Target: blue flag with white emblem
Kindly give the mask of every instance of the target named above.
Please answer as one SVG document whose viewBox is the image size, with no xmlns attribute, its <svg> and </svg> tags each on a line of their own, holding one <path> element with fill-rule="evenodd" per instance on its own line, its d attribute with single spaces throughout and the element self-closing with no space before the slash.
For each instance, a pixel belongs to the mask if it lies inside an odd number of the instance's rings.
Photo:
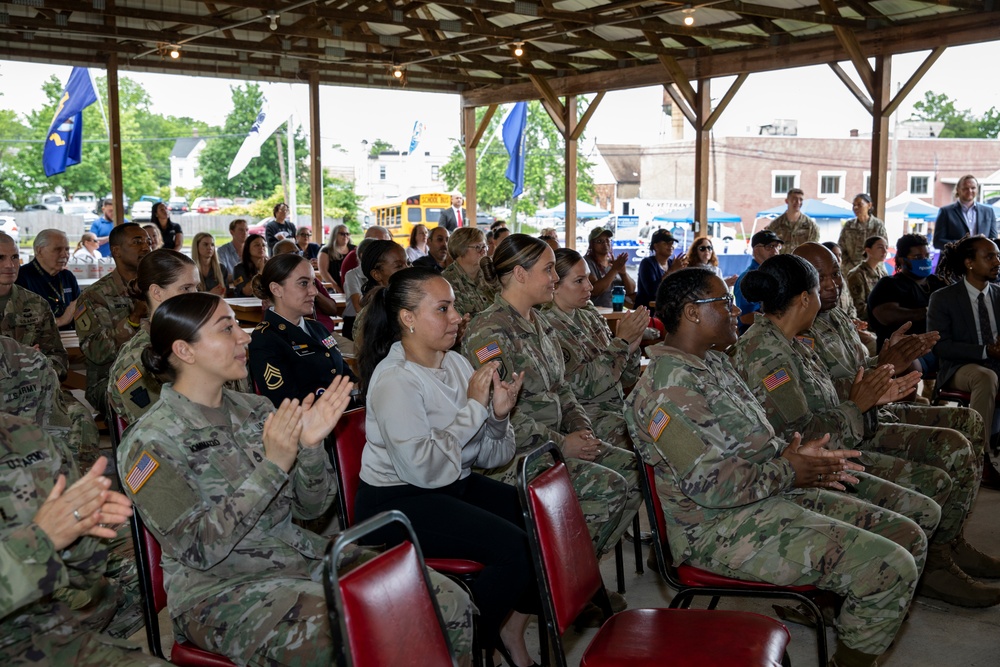
<svg viewBox="0 0 1000 667">
<path fill-rule="evenodd" d="M 527 102 L 517 102 L 502 125 L 502 135 L 504 144 L 510 157 L 509 163 L 505 174 L 506 178 L 514 184 L 513 197 L 518 197 L 524 190 L 524 135 L 526 126 L 527 110 Z"/>
<path fill-rule="evenodd" d="M 43 166 L 46 176 L 52 176 L 64 172 L 68 166 L 79 164 L 81 160 L 83 129 L 83 110 L 98 99 L 91 77 L 86 68 L 74 67 L 60 98 L 53 120 L 47 133 L 43 153 Z"/>
</svg>

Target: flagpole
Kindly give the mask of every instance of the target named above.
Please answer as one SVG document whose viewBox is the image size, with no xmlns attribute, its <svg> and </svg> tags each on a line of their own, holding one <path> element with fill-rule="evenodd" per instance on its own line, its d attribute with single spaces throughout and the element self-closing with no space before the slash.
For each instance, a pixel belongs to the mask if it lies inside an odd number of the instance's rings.
<svg viewBox="0 0 1000 667">
<path fill-rule="evenodd" d="M 110 141 L 110 130 L 103 103 L 99 103 L 99 107 L 104 125 L 106 130 L 106 134 Z M 93 72 L 90 68 L 86 68 L 92 84 L 95 94 L 99 97 L 98 101 L 101 102 L 99 95 L 99 89 Z"/>
<path fill-rule="evenodd" d="M 287 129 L 287 156 L 288 192 L 286 192 L 286 203 L 291 212 L 293 223 L 297 218 L 297 189 L 296 182 L 294 133 L 295 125 L 294 111 L 288 118 Z"/>
</svg>

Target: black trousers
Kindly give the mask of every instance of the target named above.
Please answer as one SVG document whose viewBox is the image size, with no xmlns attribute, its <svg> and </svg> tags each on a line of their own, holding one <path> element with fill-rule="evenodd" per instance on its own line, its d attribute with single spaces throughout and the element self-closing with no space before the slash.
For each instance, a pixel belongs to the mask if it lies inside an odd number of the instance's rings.
<svg viewBox="0 0 1000 667">
<path fill-rule="evenodd" d="M 438 489 L 425 489 L 410 485 L 377 488 L 362 481 L 357 493 L 355 507 L 358 521 L 390 509 L 401 510 L 413 525 L 425 557 L 466 559 L 481 562 L 484 566 L 471 587 L 475 602 L 480 611 L 480 627 L 486 646 L 495 646 L 499 639 L 499 628 L 512 609 L 535 614 L 539 608 L 537 586 L 530 555 L 530 550 L 516 489 L 511 486 L 474 473 L 468 477 Z M 393 536 L 377 535 L 391 544 L 399 540 Z"/>
</svg>

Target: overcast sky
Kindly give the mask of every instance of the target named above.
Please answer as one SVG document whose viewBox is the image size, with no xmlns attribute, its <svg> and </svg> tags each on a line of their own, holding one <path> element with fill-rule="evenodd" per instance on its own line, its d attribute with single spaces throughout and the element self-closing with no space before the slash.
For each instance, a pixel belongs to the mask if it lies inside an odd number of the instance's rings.
<svg viewBox="0 0 1000 667">
<path fill-rule="evenodd" d="M 871 118 L 828 67 L 820 66 L 750 75 L 715 127 L 716 136 L 743 135 L 776 119 L 797 119 L 799 136 L 818 137 L 846 136 L 855 128 L 864 133 L 871 131 Z M 361 141 L 382 138 L 405 150 L 415 120 L 425 124 L 421 149 L 446 152 L 459 135 L 460 109 L 458 96 L 412 92 L 396 88 L 374 89 L 321 87 L 323 147 L 338 143 L 347 148 L 359 147 Z M 978 115 L 993 106 L 1000 108 L 1000 88 L 994 83 L 992 70 L 1000 58 L 1000 42 L 948 48 L 898 110 L 900 121 L 911 116 L 913 102 L 921 100 L 927 90 L 946 94 Z M 589 123 L 586 142 L 656 144 L 670 127 L 662 115 L 662 87 L 654 87 L 609 93 Z M 188 116 L 221 126 L 231 106 L 229 90 L 233 80 L 204 77 L 178 76 L 122 71 L 122 75 L 138 80 L 153 99 L 153 111 L 167 115 Z M 23 114 L 44 104 L 40 83 L 53 74 L 65 82 L 71 68 L 0 60 L 0 106 Z M 908 78 L 928 52 L 893 57 L 893 91 Z M 291 91 L 307 125 L 307 89 L 305 84 L 282 88 Z M 712 98 L 721 98 L 733 78 L 713 81 Z"/>
</svg>

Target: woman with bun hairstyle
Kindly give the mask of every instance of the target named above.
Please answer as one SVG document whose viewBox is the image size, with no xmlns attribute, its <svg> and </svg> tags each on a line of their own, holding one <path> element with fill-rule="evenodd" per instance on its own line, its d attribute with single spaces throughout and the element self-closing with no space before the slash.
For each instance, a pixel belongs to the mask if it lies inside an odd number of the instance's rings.
<svg viewBox="0 0 1000 667">
<path fill-rule="evenodd" d="M 304 400 L 306 396 L 326 387 L 337 376 L 346 375 L 352 382 L 356 378 L 343 359 L 333 334 L 312 318 L 317 291 L 314 272 L 308 259 L 292 252 L 275 256 L 266 263 L 262 272 L 253 278 L 254 295 L 272 304 L 254 330 L 249 347 L 250 374 L 257 391 L 271 400 L 276 407 L 285 399 Z"/>
<path fill-rule="evenodd" d="M 806 441 L 797 434 L 788 440 L 776 433 L 750 388 L 736 372 L 724 351 L 737 341 L 738 310 L 724 280 L 706 269 L 688 269 L 667 275 L 656 292 L 656 315 L 667 329 L 664 343 L 647 348 L 652 361 L 627 400 L 626 417 L 633 440 L 644 461 L 655 468 L 656 491 L 662 502 L 673 565 L 690 564 L 728 577 L 784 585 L 815 585 L 845 598 L 836 622 L 838 645 L 831 665 L 838 667 L 872 667 L 896 636 L 904 620 L 926 552 L 926 537 L 910 519 L 837 491 L 860 481 L 862 467 L 850 461 L 859 451 L 825 448 L 828 437 Z"/>
<path fill-rule="evenodd" d="M 552 302 L 541 307 L 554 328 L 565 366 L 565 378 L 581 406 L 590 418 L 595 437 L 622 449 L 632 449 L 623 415 L 625 390 L 635 384 L 640 374 L 640 344 L 650 318 L 645 305 L 625 314 L 618 324 L 616 336 L 612 336 L 608 323 L 590 301 L 593 286 L 588 277 L 588 265 L 576 250 L 561 248 L 555 252 L 555 268 L 559 279 Z"/>
<path fill-rule="evenodd" d="M 224 383 L 245 378 L 248 335 L 239 328 L 232 310 L 219 296 L 201 292 L 176 296 L 160 305 L 152 318 L 149 345 L 142 354 L 144 367 L 165 379 L 160 400 L 126 434 L 117 454 L 125 490 L 161 547 L 168 607 L 176 632 L 199 647 L 221 654 L 240 665 L 332 664 L 335 653 L 321 579 L 327 539 L 297 525 L 294 521 L 323 515 L 335 497 L 336 480 L 322 444 L 348 405 L 352 385 L 347 376 L 337 376 L 320 397 L 310 392 L 303 401 L 285 399 L 276 410 L 266 397 L 225 390 Z M 464 642 L 468 598 L 451 583 L 432 573 L 432 580 L 447 599 L 441 606 L 446 619 L 457 625 L 456 640 Z M 361 549 L 349 552 L 339 566 L 349 566 L 365 557 Z"/>
<path fill-rule="evenodd" d="M 614 545 L 630 524 L 642 501 L 634 454 L 601 441 L 593 432 L 591 420 L 576 398 L 566 378 L 565 367 L 555 328 L 549 316 L 535 308 L 552 301 L 557 281 L 554 253 L 545 241 L 522 234 L 510 234 L 499 244 L 493 257 L 482 259 L 483 275 L 497 288 L 494 304 L 471 320 L 462 342 L 462 352 L 475 368 L 495 361 L 500 379 L 511 381 L 513 373 L 524 374 L 523 391 L 510 417 L 515 433 L 517 456 L 508 464 L 487 470 L 489 476 L 514 484 L 517 459 L 551 439 L 557 444 L 565 457 L 585 514 L 598 558 Z"/>
<path fill-rule="evenodd" d="M 199 283 L 198 268 L 190 258 L 174 250 L 159 249 L 144 256 L 138 266 L 136 280 L 130 285 L 135 299 L 146 299 L 150 316 L 141 320 L 139 330 L 121 348 L 110 371 L 108 388 L 110 404 L 118 415 L 131 424 L 144 414 L 159 397 L 162 384 L 158 378 L 144 368 L 141 361 L 141 353 L 149 343 L 149 322 L 158 307 L 168 299 L 179 294 L 197 292 Z M 231 382 L 227 387 L 235 391 L 246 391 L 245 380 Z"/>
<path fill-rule="evenodd" d="M 515 454 L 514 433 L 509 417 L 522 383 L 519 375 L 500 381 L 496 362 L 485 364 L 475 371 L 463 356 L 453 351 L 463 317 L 454 309 L 454 296 L 449 283 L 432 270 L 408 267 L 391 275 L 386 286 L 375 290 L 365 311 L 363 339 L 372 342 L 361 348 L 360 363 L 367 400 L 366 426 L 367 442 L 362 458 L 361 482 L 356 499 L 359 520 L 393 508 L 404 512 L 413 524 L 426 557 L 472 559 L 485 565 L 470 588 L 480 613 L 484 647 L 506 646 L 516 665 L 532 664 L 522 635 L 528 615 L 511 611 L 516 607 L 524 612 L 537 611 L 537 593 L 516 489 L 472 471 L 473 467 L 492 468 L 507 464 Z"/>
<path fill-rule="evenodd" d="M 268 259 L 267 245 L 264 237 L 258 234 L 250 234 L 244 243 L 241 261 L 234 269 L 233 276 L 234 293 L 236 297 L 248 297 L 253 296 L 252 279 L 261 272 Z"/>
</svg>

